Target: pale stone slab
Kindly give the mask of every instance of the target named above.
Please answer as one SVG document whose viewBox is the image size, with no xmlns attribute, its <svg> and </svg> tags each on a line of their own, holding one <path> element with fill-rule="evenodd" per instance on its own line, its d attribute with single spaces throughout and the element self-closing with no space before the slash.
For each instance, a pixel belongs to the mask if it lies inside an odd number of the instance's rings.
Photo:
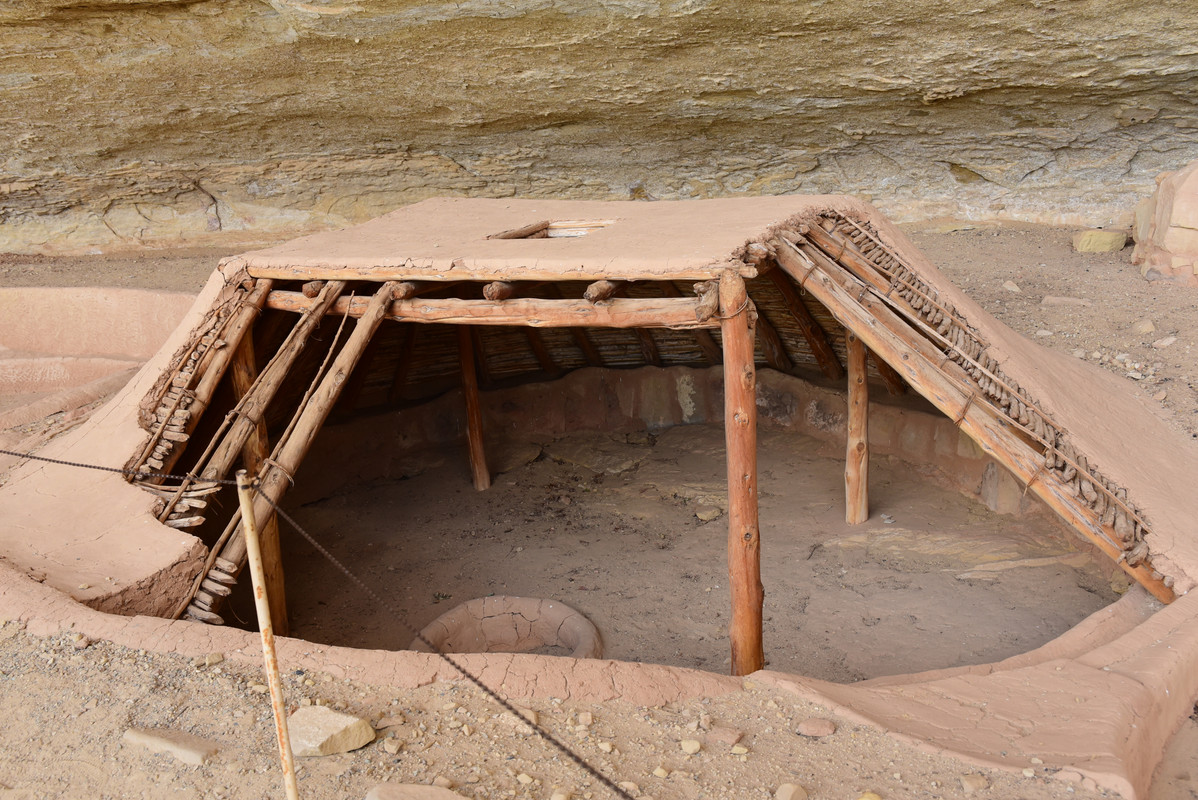
<svg viewBox="0 0 1198 800">
<path fill-rule="evenodd" d="M 446 788 L 435 786 L 411 784 L 399 784 L 385 783 L 374 787 L 365 795 L 365 800 L 460 800 L 463 796 Z"/>
<path fill-rule="evenodd" d="M 122 739 L 127 743 L 141 746 L 155 753 L 166 753 L 187 764 L 199 766 L 218 751 L 219 747 L 215 742 L 183 732 L 165 729 L 149 729 L 131 728 L 123 734 Z"/>
<path fill-rule="evenodd" d="M 1079 232 L 1073 236 L 1073 248 L 1079 252 L 1116 252 L 1123 249 L 1127 243 L 1127 233 L 1120 231 L 1110 231 L 1094 229 Z"/>
<path fill-rule="evenodd" d="M 289 718 L 288 724 L 293 753 L 297 757 L 309 757 L 330 755 L 354 750 L 372 742 L 375 734 L 373 728 L 366 720 L 322 706 L 299 707 Z"/>
</svg>

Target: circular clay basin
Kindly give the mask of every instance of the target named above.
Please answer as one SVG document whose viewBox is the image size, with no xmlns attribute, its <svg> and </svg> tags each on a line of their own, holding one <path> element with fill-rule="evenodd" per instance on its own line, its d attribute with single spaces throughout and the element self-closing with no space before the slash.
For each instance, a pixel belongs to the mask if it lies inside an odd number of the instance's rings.
<svg viewBox="0 0 1198 800">
<path fill-rule="evenodd" d="M 429 623 L 409 646 L 411 650 L 430 652 L 429 643 L 442 652 L 455 653 L 527 652 L 547 647 L 560 647 L 569 650 L 572 658 L 601 658 L 603 649 L 599 631 L 587 617 L 561 602 L 547 599 L 509 596 L 491 596 L 471 600 L 455 607 Z"/>
</svg>

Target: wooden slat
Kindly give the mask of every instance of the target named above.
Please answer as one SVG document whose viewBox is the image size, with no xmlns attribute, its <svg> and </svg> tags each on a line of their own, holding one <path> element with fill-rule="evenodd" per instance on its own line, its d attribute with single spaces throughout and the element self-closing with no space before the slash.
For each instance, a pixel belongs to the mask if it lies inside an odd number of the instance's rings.
<svg viewBox="0 0 1198 800">
<path fill-rule="evenodd" d="M 730 630 L 732 675 L 745 675 L 763 668 L 762 613 L 764 592 L 760 576 L 760 540 L 758 520 L 756 406 L 753 317 L 743 279 L 733 271 L 721 278 L 719 286 L 724 372 L 726 456 L 729 494 L 727 551 L 732 607 Z"/>
<path fill-rule="evenodd" d="M 791 277 L 782 270 L 771 270 L 768 275 L 778 289 L 787 308 L 798 325 L 824 375 L 833 380 L 838 380 L 844 377 L 844 369 L 830 344 L 824 331 L 803 302 Z"/>
<path fill-rule="evenodd" d="M 601 305 L 594 305 L 583 300 L 566 300 L 522 298 L 496 303 L 484 300 L 467 300 L 455 298 L 421 299 L 392 302 L 387 314 L 388 319 L 407 322 L 505 326 L 561 327 L 669 328 L 678 329 L 713 328 L 719 326 L 716 320 L 700 322 L 695 317 L 696 301 L 688 298 L 617 298 Z M 275 291 L 270 294 L 267 304 L 268 308 L 296 312 L 304 312 L 314 302 L 297 292 Z M 361 316 L 368 304 L 367 298 L 341 298 L 328 313 Z"/>
<path fill-rule="evenodd" d="M 785 349 L 784 343 L 776 330 L 765 316 L 759 310 L 756 325 L 757 337 L 761 344 L 768 365 L 773 369 L 788 373 L 794 370 L 794 365 Z"/>
<path fill-rule="evenodd" d="M 722 363 L 722 350 L 709 331 L 701 329 L 695 329 L 694 336 L 696 341 L 706 360 L 712 365 Z M 675 298 L 684 296 L 674 283 L 669 281 L 659 281 L 657 284 L 665 296 Z"/>
<path fill-rule="evenodd" d="M 883 360 L 879 358 L 870 351 L 869 355 L 882 380 L 886 387 L 889 394 L 893 396 L 898 396 L 906 393 L 907 389 L 907 385 L 902 379 L 900 375 Z"/>
</svg>

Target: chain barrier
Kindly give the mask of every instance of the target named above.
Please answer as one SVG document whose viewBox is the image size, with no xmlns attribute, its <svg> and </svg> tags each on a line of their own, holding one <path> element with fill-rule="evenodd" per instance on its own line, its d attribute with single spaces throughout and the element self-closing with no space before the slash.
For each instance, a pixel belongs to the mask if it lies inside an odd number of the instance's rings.
<svg viewBox="0 0 1198 800">
<path fill-rule="evenodd" d="M 422 635 L 408 620 L 405 614 L 386 601 L 321 544 L 271 498 L 259 490 L 259 481 L 254 479 L 252 486 L 257 496 L 261 496 L 282 519 L 358 588 L 377 604 L 391 613 L 398 622 L 410 632 L 435 655 L 500 707 L 526 724 L 543 740 L 559 751 L 577 766 L 623 800 L 634 800 L 632 795 L 573 750 L 564 742 L 539 724 L 529 719 L 511 703 Z M 63 460 L 0 448 L 0 454 L 36 461 L 77 468 L 88 469 L 142 478 L 157 478 L 181 481 L 190 480 L 194 482 L 202 480 L 195 475 L 148 472 Z M 201 482 L 236 486 L 236 480 L 212 478 Z"/>
</svg>

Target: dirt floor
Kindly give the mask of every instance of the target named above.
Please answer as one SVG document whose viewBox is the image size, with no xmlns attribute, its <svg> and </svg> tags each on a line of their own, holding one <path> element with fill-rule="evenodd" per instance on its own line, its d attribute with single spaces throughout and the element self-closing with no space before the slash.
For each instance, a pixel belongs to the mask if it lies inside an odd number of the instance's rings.
<svg viewBox="0 0 1198 800">
<path fill-rule="evenodd" d="M 301 522 L 327 534 L 329 547 L 374 554 L 364 578 L 421 624 L 461 601 L 495 592 L 559 598 L 582 609 L 602 629 L 609 657 L 678 664 L 724 673 L 722 519 L 703 522 L 723 481 L 720 436 L 702 426 L 616 442 L 573 437 L 544 446 L 540 459 L 500 476 L 486 497 L 472 491 L 454 452 L 416 478 L 309 501 L 293 509 Z M 894 464 L 876 464 L 873 521 L 846 529 L 836 502 L 841 467 L 812 441 L 765 436 L 762 448 L 762 539 L 789 550 L 764 565 L 769 666 L 838 681 L 1002 658 L 1048 640 L 1116 596 L 1111 582 L 1046 519 L 1001 517 Z M 0 628 L 0 700 L 7 723 L 0 755 L 0 797 L 282 797 L 260 674 L 224 663 L 196 666 L 184 660 L 64 637 L 35 638 L 10 623 Z M 970 790 L 974 797 L 1039 799 L 1102 796 L 1080 785 L 978 769 L 946 757 L 932 756 L 845 721 L 831 737 L 798 736 L 798 722 L 828 713 L 762 686 L 737 695 L 646 710 L 614 702 L 591 708 L 535 703 L 543 722 L 616 780 L 637 783 L 636 797 L 768 797 L 784 781 L 803 785 L 813 798 L 956 798 L 966 794 L 961 778 L 980 773 L 988 788 Z M 1198 332 L 1193 290 L 1146 283 L 1129 263 L 1130 250 L 1108 255 L 1073 254 L 1068 230 L 1010 227 L 911 230 L 916 245 L 978 301 L 1015 330 L 1127 376 L 1171 410 L 1177 432 L 1198 438 Z M 495 720 L 498 710 L 470 689 L 440 684 L 405 694 L 289 672 L 288 701 L 338 704 L 372 720 L 398 722 L 356 753 L 305 761 L 300 786 L 304 797 L 360 797 L 382 779 L 426 783 L 441 774 L 469 797 L 549 797 L 555 787 L 598 799 L 611 794 L 539 742 Z M 0 256 L 0 285 L 114 285 L 199 290 L 220 253 L 65 259 Z M 411 635 L 375 612 L 301 545 L 293 546 L 288 569 L 310 570 L 326 591 L 290 597 L 298 632 L 319 641 L 341 641 L 355 619 L 354 644 L 402 648 Z M 121 741 L 129 727 L 164 727 L 214 739 L 221 749 L 205 766 L 192 767 Z M 1151 800 L 1198 798 L 1198 722 L 1191 720 L 1174 739 Z M 743 732 L 743 755 L 711 740 L 694 756 L 681 752 L 680 739 L 706 738 L 713 723 Z M 1030 558 L 1048 558 L 1041 566 L 998 570 L 978 569 Z M 346 520 L 360 498 L 376 500 L 373 511 Z M 592 712 L 594 724 L 580 725 L 579 712 Z M 662 631 L 662 609 L 676 621 Z"/>
</svg>

